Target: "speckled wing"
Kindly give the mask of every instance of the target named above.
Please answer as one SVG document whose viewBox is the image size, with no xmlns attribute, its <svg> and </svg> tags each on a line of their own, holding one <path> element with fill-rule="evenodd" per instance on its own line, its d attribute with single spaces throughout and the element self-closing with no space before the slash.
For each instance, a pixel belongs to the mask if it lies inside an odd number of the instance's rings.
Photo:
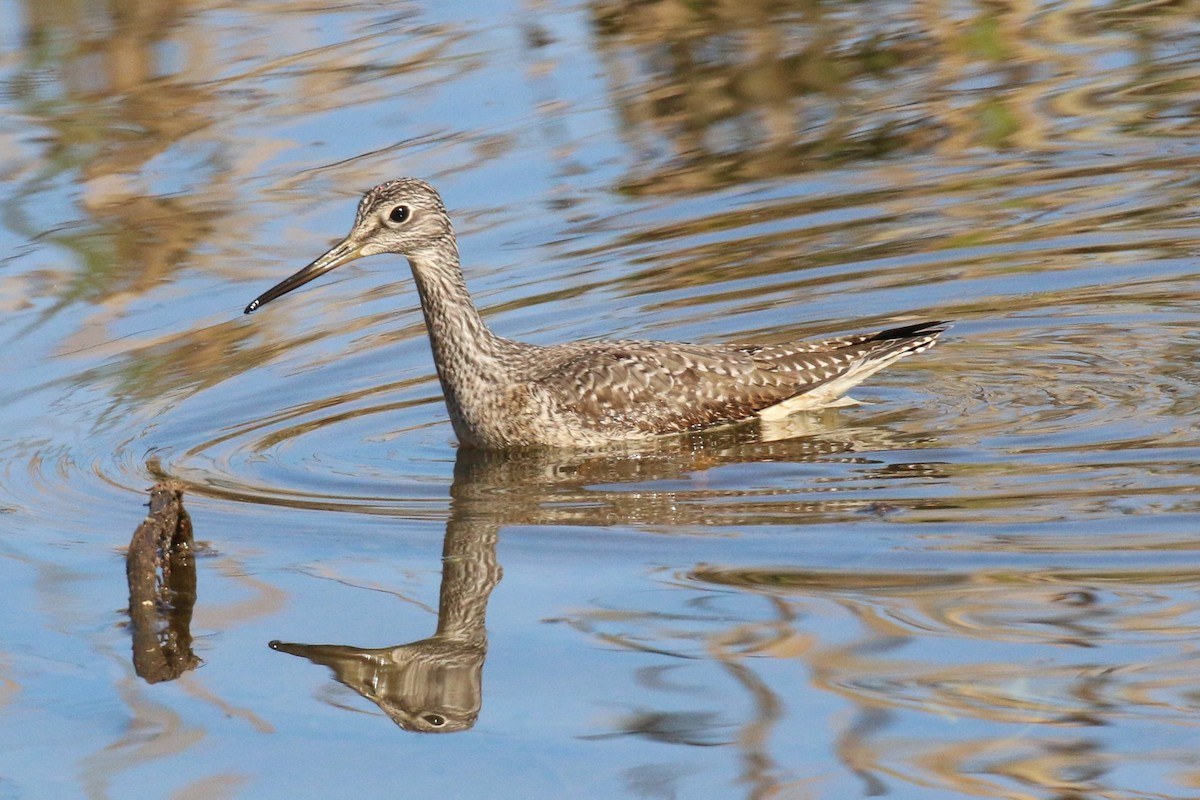
<svg viewBox="0 0 1200 800">
<path fill-rule="evenodd" d="M 780 402 L 813 385 L 805 376 L 733 346 L 709 346 L 654 342 L 593 342 L 577 353 L 568 354 L 536 381 L 552 397 L 561 410 L 574 413 L 599 428 L 608 427 L 641 430 L 647 433 L 677 431 L 752 417 L 758 410 Z M 814 381 L 823 380 L 813 372 Z"/>
<path fill-rule="evenodd" d="M 942 323 L 926 323 L 878 332 L 816 341 L 771 345 L 690 345 L 671 343 L 630 341 L 581 343 L 548 349 L 546 371 L 534 381 L 562 411 L 575 413 L 595 426 L 657 432 L 675 431 L 750 418 L 758 414 L 769 418 L 834 403 L 842 394 L 877 370 L 906 355 L 928 349 L 944 329 L 936 327 Z"/>
<path fill-rule="evenodd" d="M 925 351 L 934 345 L 938 337 L 945 331 L 944 322 L 926 322 L 865 334 L 859 334 L 829 339 L 767 346 L 746 346 L 741 349 L 759 360 L 769 361 L 779 370 L 802 377 L 804 386 L 791 397 L 777 404 L 760 409 L 756 413 L 764 419 L 779 419 L 799 411 L 836 405 L 855 404 L 853 400 L 844 397 L 846 392 L 880 370 L 903 357 Z"/>
</svg>

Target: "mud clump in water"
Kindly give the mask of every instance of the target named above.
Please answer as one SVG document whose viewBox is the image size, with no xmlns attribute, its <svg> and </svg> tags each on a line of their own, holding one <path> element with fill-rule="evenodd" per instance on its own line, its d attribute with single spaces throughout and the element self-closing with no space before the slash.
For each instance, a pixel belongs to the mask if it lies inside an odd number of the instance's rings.
<svg viewBox="0 0 1200 800">
<path fill-rule="evenodd" d="M 183 504 L 183 483 L 167 479 L 155 485 L 150 492 L 150 513 L 134 532 L 128 551 L 126 562 L 130 601 L 129 613 L 133 631 L 133 661 L 136 673 L 149 683 L 172 680 L 201 663 L 191 648 L 190 622 L 196 598 L 196 572 L 192 522 Z"/>
</svg>

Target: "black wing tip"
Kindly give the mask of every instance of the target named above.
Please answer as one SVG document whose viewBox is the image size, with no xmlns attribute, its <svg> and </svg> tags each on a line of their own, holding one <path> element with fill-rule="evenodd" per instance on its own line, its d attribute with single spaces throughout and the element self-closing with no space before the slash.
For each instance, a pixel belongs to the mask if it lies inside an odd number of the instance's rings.
<svg viewBox="0 0 1200 800">
<path fill-rule="evenodd" d="M 247 305 L 243 312 L 245 315 L 249 315 L 259 308 L 261 304 L 259 300 L 256 300 Z"/>
<path fill-rule="evenodd" d="M 940 335 L 953 325 L 953 320 L 939 320 L 917 323 L 883 330 L 876 334 L 873 338 L 877 340 L 889 340 L 932 335 L 933 336 Z"/>
</svg>

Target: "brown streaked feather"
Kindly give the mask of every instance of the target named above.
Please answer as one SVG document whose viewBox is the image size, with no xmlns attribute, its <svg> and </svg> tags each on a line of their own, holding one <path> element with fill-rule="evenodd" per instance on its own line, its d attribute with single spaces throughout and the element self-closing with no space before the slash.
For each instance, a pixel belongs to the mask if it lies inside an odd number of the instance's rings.
<svg viewBox="0 0 1200 800">
<path fill-rule="evenodd" d="M 594 422 L 598 428 L 627 427 L 647 433 L 680 431 L 695 427 L 747 418 L 760 408 L 785 399 L 796 392 L 795 383 L 786 374 L 730 347 L 636 342 L 597 342 L 534 378 L 562 410 Z"/>
<path fill-rule="evenodd" d="M 941 332 L 940 323 L 925 323 L 875 333 L 772 346 L 700 345 L 645 341 L 590 342 L 547 348 L 549 366 L 532 381 L 546 391 L 562 410 L 593 422 L 596 428 L 627 427 L 650 432 L 670 432 L 751 418 L 759 412 L 848 377 L 848 389 L 859 371 L 869 374 L 888 362 L 929 347 Z M 562 359 L 555 365 L 553 355 Z"/>
</svg>

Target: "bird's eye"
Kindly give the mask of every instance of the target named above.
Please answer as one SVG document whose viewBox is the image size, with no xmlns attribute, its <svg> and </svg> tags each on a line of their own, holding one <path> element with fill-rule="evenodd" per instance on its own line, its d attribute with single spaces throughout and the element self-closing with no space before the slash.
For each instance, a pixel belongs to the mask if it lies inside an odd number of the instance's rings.
<svg viewBox="0 0 1200 800">
<path fill-rule="evenodd" d="M 398 205 L 392 209 L 388 215 L 388 220 L 393 223 L 404 223 L 411 217 L 411 211 L 409 207 L 405 205 Z"/>
<path fill-rule="evenodd" d="M 445 720 L 442 716 L 435 714 L 427 714 L 423 715 L 423 719 L 431 725 L 435 727 L 440 727 L 445 724 Z"/>
</svg>

